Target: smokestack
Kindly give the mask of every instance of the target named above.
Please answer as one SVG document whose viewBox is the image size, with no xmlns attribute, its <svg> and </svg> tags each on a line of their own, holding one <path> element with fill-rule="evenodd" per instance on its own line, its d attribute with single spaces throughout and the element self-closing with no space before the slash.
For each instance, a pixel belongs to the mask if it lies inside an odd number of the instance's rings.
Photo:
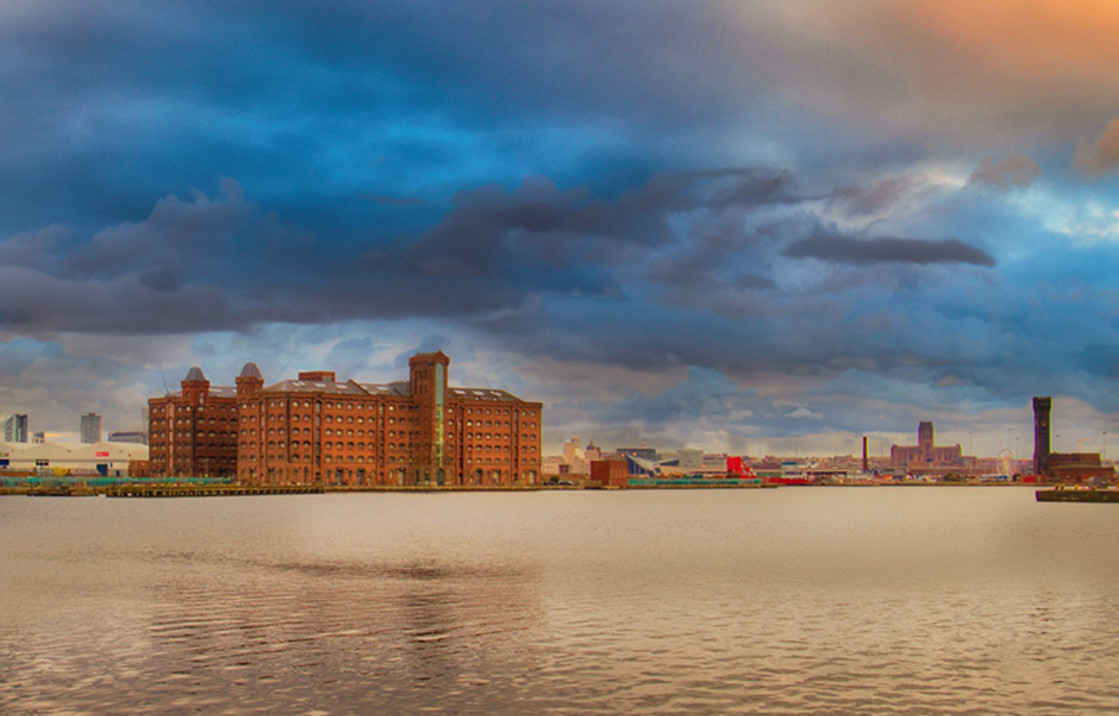
<svg viewBox="0 0 1119 716">
<path fill-rule="evenodd" d="M 868 454 L 868 437 L 864 435 L 862 439 L 863 446 L 862 469 L 864 473 L 869 471 Z"/>
</svg>

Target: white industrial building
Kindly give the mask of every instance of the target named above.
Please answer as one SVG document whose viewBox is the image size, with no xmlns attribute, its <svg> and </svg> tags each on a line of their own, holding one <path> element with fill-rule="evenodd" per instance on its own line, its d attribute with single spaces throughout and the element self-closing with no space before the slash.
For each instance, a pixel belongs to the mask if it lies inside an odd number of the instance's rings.
<svg viewBox="0 0 1119 716">
<path fill-rule="evenodd" d="M 30 472 L 42 475 L 64 476 L 101 475 L 111 477 L 129 477 L 129 462 L 134 461 L 148 461 L 149 449 L 147 445 L 103 441 L 89 444 L 69 443 L 0 443 L 0 474 L 7 472 L 25 473 Z"/>
</svg>

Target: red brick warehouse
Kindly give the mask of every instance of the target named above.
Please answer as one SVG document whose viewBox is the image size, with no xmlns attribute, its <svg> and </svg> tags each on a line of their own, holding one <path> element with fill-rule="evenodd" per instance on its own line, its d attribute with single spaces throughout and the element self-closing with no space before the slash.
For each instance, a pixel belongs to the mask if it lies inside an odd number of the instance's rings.
<svg viewBox="0 0 1119 716">
<path fill-rule="evenodd" d="M 237 459 L 238 404 L 235 388 L 225 386 L 211 386 L 199 367 L 192 367 L 182 382 L 180 391 L 149 400 L 150 475 L 160 477 L 185 476 L 232 476 L 236 475 Z M 245 371 L 256 368 L 252 363 L 246 365 Z"/>
<path fill-rule="evenodd" d="M 236 452 L 234 471 L 213 474 L 235 474 L 240 482 L 250 484 L 419 485 L 480 486 L 530 485 L 539 482 L 541 443 L 541 403 L 524 401 L 503 390 L 490 388 L 455 388 L 448 385 L 449 358 L 441 352 L 415 355 L 410 360 L 410 380 L 384 384 L 339 382 L 331 371 L 302 372 L 298 378 L 266 386 L 255 364 L 247 363 L 234 388 L 210 388 L 219 400 L 231 394 L 238 411 L 234 435 L 222 438 L 221 449 Z M 184 380 L 183 392 L 152 400 L 153 474 L 180 475 L 188 463 L 158 462 L 156 446 L 156 405 L 168 401 L 182 401 L 185 415 L 213 412 L 218 406 L 206 407 Z M 212 442 L 207 431 L 190 433 L 198 440 Z M 182 452 L 187 446 L 176 444 L 176 452 Z M 189 432 L 184 424 L 179 439 Z"/>
</svg>

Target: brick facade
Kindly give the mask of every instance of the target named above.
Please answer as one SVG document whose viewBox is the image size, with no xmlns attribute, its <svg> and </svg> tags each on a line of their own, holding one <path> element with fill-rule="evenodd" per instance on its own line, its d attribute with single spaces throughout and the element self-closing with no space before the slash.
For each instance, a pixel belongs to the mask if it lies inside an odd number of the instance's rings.
<svg viewBox="0 0 1119 716">
<path fill-rule="evenodd" d="M 528 485 L 539 483 L 541 453 L 541 403 L 524 401 L 502 390 L 487 388 L 455 388 L 448 385 L 449 358 L 441 352 L 412 356 L 409 380 L 385 384 L 339 382 L 332 371 L 301 372 L 298 378 L 266 386 L 255 365 L 247 364 L 232 391 L 237 418 L 233 443 L 235 474 L 245 484 L 415 485 L 495 486 Z M 176 396 L 151 401 L 153 440 L 156 433 L 156 403 Z M 153 442 L 153 471 L 157 469 Z"/>
<path fill-rule="evenodd" d="M 238 410 L 234 387 L 212 386 L 198 367 L 192 367 L 182 382 L 180 391 L 149 400 L 149 415 L 150 475 L 161 477 L 196 476 L 232 476 L 236 475 Z"/>
<path fill-rule="evenodd" d="M 1115 475 L 1115 468 L 1109 465 L 1104 467 L 1099 453 L 1048 453 L 1046 457 L 1047 471 L 1046 476 L 1055 481 L 1064 483 L 1077 484 L 1089 484 L 1094 480 L 1113 482 Z"/>
<path fill-rule="evenodd" d="M 932 468 L 954 468 L 959 469 L 966 466 L 960 445 L 937 447 L 934 443 L 934 427 L 932 421 L 924 421 L 919 423 L 918 446 L 908 446 L 892 445 L 891 450 L 891 463 L 894 467 L 927 471 Z"/>
<path fill-rule="evenodd" d="M 603 460 L 591 460 L 590 465 L 590 477 L 592 481 L 597 481 L 601 486 L 627 487 L 629 475 L 627 461 L 623 459 L 605 459 Z"/>
</svg>

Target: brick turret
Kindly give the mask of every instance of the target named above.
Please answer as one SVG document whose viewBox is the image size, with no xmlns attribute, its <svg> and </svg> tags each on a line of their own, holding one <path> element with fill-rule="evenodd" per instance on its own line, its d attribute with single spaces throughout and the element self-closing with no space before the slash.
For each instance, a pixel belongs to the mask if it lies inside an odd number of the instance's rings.
<svg viewBox="0 0 1119 716">
<path fill-rule="evenodd" d="M 251 394 L 256 392 L 263 388 L 264 380 L 260 370 L 254 362 L 248 362 L 244 366 L 239 376 L 236 377 L 236 392 L 239 397 Z"/>
</svg>

